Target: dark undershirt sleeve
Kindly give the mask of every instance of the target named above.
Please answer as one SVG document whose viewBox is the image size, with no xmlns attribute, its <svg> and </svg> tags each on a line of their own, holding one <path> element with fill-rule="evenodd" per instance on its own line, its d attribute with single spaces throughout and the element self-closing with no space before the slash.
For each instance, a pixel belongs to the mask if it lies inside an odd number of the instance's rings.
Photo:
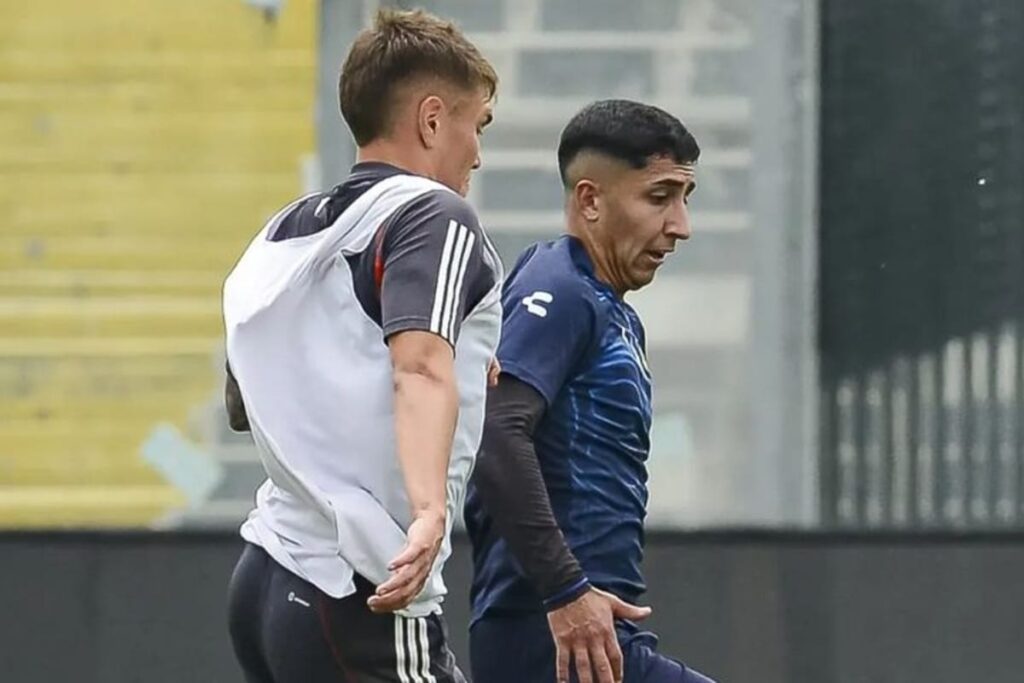
<svg viewBox="0 0 1024 683">
<path fill-rule="evenodd" d="M 228 363 L 226 364 L 225 397 L 225 405 L 230 428 L 237 432 L 250 432 L 250 427 L 247 416 L 244 403 L 239 386 Z"/>
<path fill-rule="evenodd" d="M 507 543 L 512 554 L 543 600 L 547 610 L 556 609 L 576 599 L 590 588 L 590 584 L 567 544 L 554 516 L 533 443 L 533 434 L 546 409 L 545 398 L 534 388 L 510 375 L 502 373 L 498 386 L 489 391 L 481 449 L 474 472 L 474 482 L 483 504 L 498 533 Z"/>
</svg>

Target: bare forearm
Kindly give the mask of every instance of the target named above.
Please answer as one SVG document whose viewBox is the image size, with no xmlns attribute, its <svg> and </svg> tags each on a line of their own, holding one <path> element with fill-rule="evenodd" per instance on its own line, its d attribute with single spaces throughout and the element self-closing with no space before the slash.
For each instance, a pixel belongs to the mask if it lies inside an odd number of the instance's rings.
<svg viewBox="0 0 1024 683">
<path fill-rule="evenodd" d="M 452 349 L 444 340 L 430 333 L 411 331 L 396 335 L 390 341 L 394 378 L 394 404 L 397 453 L 414 518 L 426 515 L 445 517 L 446 509 L 446 488 L 448 467 L 458 411 L 458 397 Z"/>
<path fill-rule="evenodd" d="M 457 413 L 457 394 L 454 377 L 437 377 L 415 373 L 395 373 L 395 408 L 397 448 L 406 488 L 414 516 L 424 513 L 444 515 L 446 506 L 446 487 L 449 459 Z"/>
</svg>

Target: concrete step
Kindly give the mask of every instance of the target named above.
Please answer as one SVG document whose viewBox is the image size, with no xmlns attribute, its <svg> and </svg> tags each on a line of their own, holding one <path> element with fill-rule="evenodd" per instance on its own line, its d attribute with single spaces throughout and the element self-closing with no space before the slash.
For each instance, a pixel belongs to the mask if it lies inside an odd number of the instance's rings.
<svg viewBox="0 0 1024 683">
<path fill-rule="evenodd" d="M 0 486 L 0 528 L 16 529 L 35 528 L 105 528 L 149 526 L 167 513 L 184 505 L 184 498 L 171 488 L 163 485 L 138 485 L 134 486 L 64 485 L 14 486 L 5 484 Z"/>
<path fill-rule="evenodd" d="M 185 330 L 191 335 L 214 337 L 221 335 L 223 330 L 221 309 L 218 300 L 212 297 L 188 296 L 104 296 L 100 297 L 32 297 L 0 299 L 0 328 L 6 338 L 67 337 L 78 338 L 149 337 L 178 336 Z"/>
<path fill-rule="evenodd" d="M 83 297 L 138 296 L 151 296 L 200 297 L 219 302 L 225 273 L 203 270 L 154 271 L 142 270 L 92 270 L 14 269 L 0 272 L 0 300 L 7 298 L 62 298 L 79 299 Z"/>
</svg>

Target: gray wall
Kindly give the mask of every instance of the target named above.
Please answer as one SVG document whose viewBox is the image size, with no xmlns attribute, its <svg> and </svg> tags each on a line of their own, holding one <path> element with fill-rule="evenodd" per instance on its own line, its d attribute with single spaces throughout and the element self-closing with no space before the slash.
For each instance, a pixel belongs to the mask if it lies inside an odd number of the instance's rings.
<svg viewBox="0 0 1024 683">
<path fill-rule="evenodd" d="M 696 535 L 656 534 L 649 538 L 647 564 L 654 614 L 649 624 L 661 637 L 661 648 L 716 676 L 721 683 L 951 683 L 955 682 L 1020 683 L 1024 660 L 1021 650 L 1024 619 L 1024 536 L 838 536 L 768 533 L 717 533 Z M 0 584 L 0 672 L 5 683 L 206 682 L 240 683 L 225 634 L 225 587 L 241 544 L 233 535 L 207 534 L 146 535 L 130 534 L 0 534 L 3 580 Z M 457 653 L 465 663 L 467 552 L 461 540 L 448 573 L 452 594 L 447 608 Z"/>
<path fill-rule="evenodd" d="M 560 130 L 583 105 L 598 98 L 627 97 L 656 104 L 681 117 L 701 144 L 698 186 L 691 205 L 694 235 L 663 268 L 653 285 L 628 297 L 646 323 L 649 365 L 656 380 L 651 455 L 651 522 L 662 527 L 811 526 L 818 521 L 817 493 L 815 311 L 817 0 L 648 0 L 630 3 L 619 0 L 321 0 L 317 126 L 323 186 L 341 180 L 355 152 L 335 106 L 338 66 L 360 24 L 368 22 L 378 6 L 421 7 L 458 21 L 498 70 L 501 81 L 494 122 L 483 137 L 482 168 L 474 176 L 469 198 L 508 265 L 529 244 L 561 233 L 563 200 L 555 155 Z"/>
</svg>

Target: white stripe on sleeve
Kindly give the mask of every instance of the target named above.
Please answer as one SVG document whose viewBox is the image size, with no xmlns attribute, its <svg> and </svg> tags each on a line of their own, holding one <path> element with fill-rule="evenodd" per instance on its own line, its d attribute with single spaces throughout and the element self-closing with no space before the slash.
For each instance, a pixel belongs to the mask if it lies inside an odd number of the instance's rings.
<svg viewBox="0 0 1024 683">
<path fill-rule="evenodd" d="M 459 227 L 458 223 L 454 220 L 450 220 L 441 256 L 440 266 L 437 274 L 432 312 L 430 326 L 430 331 L 439 334 L 441 333 L 441 321 L 444 305 L 444 295 L 447 285 L 449 265 L 452 259 L 456 233 Z"/>
<path fill-rule="evenodd" d="M 441 325 L 439 334 L 447 340 L 453 339 L 448 330 L 452 324 L 452 319 L 455 315 L 455 287 L 459 280 L 460 270 L 466 268 L 466 260 L 465 253 L 468 239 L 471 235 L 468 228 L 464 225 L 459 225 L 459 238 L 455 244 L 455 249 L 452 253 L 452 273 L 445 284 L 444 295 L 444 308 L 441 314 Z"/>
<path fill-rule="evenodd" d="M 458 271 L 458 275 L 454 292 L 451 304 L 452 312 L 446 331 L 446 338 L 453 342 L 455 338 L 455 328 L 459 321 L 457 321 L 459 305 L 465 277 L 468 268 L 468 264 L 476 238 L 472 232 L 469 232 L 467 241 Z"/>
</svg>

